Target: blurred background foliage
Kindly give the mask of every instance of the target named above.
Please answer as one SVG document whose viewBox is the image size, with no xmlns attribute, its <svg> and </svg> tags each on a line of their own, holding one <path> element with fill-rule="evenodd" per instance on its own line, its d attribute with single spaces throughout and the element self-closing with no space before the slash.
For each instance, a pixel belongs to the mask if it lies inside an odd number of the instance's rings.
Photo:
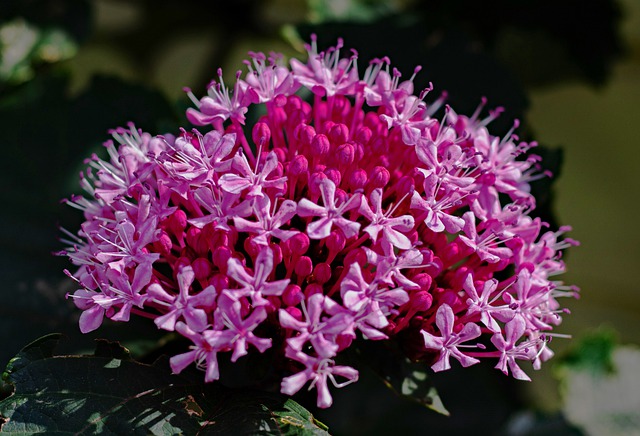
<svg viewBox="0 0 640 436">
<path fill-rule="evenodd" d="M 582 287 L 582 300 L 567 302 L 574 314 L 566 316 L 561 331 L 574 335 L 576 348 L 565 350 L 573 342 L 557 339 L 552 348 L 566 357 L 564 366 L 549 364 L 524 387 L 483 366 L 435 378 L 442 397 L 455 419 L 435 415 L 392 396 L 365 373 L 359 389 L 343 389 L 330 412 L 320 416 L 337 434 L 371 434 L 375 430 L 418 432 L 426 426 L 453 434 L 475 424 L 513 434 L 581 434 L 562 417 L 568 414 L 581 429 L 600 431 L 577 411 L 596 406 L 579 403 L 585 394 L 574 387 L 589 385 L 575 374 L 601 374 L 594 390 L 624 374 L 615 370 L 619 358 L 632 374 L 640 369 L 637 351 L 629 347 L 623 358 L 615 354 L 612 343 L 640 344 L 640 288 L 636 274 L 640 260 L 638 151 L 633 139 L 640 119 L 640 3 L 635 0 L 537 0 L 479 2 L 472 0 L 441 1 L 425 0 L 233 0 L 214 2 L 136 0 L 3 0 L 0 4 L 0 270 L 0 363 L 2 367 L 23 345 L 44 334 L 58 330 L 68 335 L 67 352 L 91 350 L 94 337 L 120 340 L 139 358 L 153 350 L 161 336 L 152 324 L 140 319 L 124 325 L 112 323 L 85 337 L 77 329 L 78 312 L 63 294 L 74 289 L 61 272 L 68 262 L 50 254 L 62 248 L 56 223 L 75 230 L 82 217 L 58 201 L 78 191 L 77 176 L 87 155 L 100 152 L 109 129 L 130 122 L 153 133 L 162 133 L 187 124 L 182 113 L 189 103 L 181 90 L 187 86 L 200 96 L 220 65 L 230 80 L 249 50 L 304 56 L 301 43 L 316 32 L 321 49 L 344 37 L 346 46 L 358 49 L 361 69 L 370 58 L 388 55 L 394 65 L 409 76 L 416 65 L 424 66 L 416 81 L 418 90 L 433 81 L 435 98 L 445 90 L 457 112 L 470 114 L 485 95 L 491 107 L 504 106 L 507 112 L 491 126 L 496 133 L 507 131 L 515 118 L 521 119 L 520 137 L 538 140 L 547 165 L 557 177 L 534 186 L 539 194 L 539 214 L 551 223 L 570 223 L 581 246 L 568 252 L 569 273 L 562 279 Z M 624 419 L 613 420 L 607 432 L 625 434 L 640 427 L 638 413 L 619 411 Z M 607 360 L 610 371 L 593 372 L 578 355 L 597 362 Z"/>
</svg>

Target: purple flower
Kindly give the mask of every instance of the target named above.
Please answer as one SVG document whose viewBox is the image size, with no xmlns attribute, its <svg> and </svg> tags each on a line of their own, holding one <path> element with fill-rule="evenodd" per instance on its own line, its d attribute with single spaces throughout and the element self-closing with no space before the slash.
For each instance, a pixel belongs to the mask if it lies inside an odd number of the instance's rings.
<svg viewBox="0 0 640 436">
<path fill-rule="evenodd" d="M 177 280 L 179 289 L 179 295 L 173 295 L 166 291 L 160 284 L 156 283 L 150 285 L 147 290 L 147 294 L 153 302 L 167 307 L 167 312 L 155 319 L 154 322 L 159 328 L 170 331 L 175 330 L 175 324 L 181 317 L 185 321 L 187 326 L 193 331 L 198 332 L 204 331 L 208 324 L 208 318 L 206 309 L 214 306 L 217 295 L 215 288 L 211 285 L 201 291 L 194 295 L 190 295 L 190 287 L 196 277 L 191 266 L 186 266 L 178 272 Z"/>
<path fill-rule="evenodd" d="M 377 189 L 373 190 L 369 196 L 371 202 L 371 206 L 364 195 L 362 198 L 359 212 L 371 222 L 371 223 L 362 230 L 368 233 L 374 243 L 378 240 L 378 233 L 382 232 L 382 240 L 387 243 L 401 249 L 410 249 L 412 245 L 410 240 L 403 232 L 407 232 L 413 229 L 415 223 L 412 215 L 406 215 L 395 217 L 390 216 L 395 212 L 395 208 L 390 208 L 385 214 L 382 209 L 382 189 Z"/>
<path fill-rule="evenodd" d="M 261 353 L 272 346 L 272 340 L 269 338 L 261 338 L 256 336 L 252 331 L 267 318 L 267 314 L 264 307 L 256 307 L 245 319 L 242 315 L 241 303 L 224 293 L 218 300 L 218 307 L 214 314 L 216 322 L 216 329 L 204 331 L 203 335 L 208 342 L 215 347 L 223 349 L 229 348 L 233 350 L 231 359 L 234 363 L 238 358 L 247 355 L 248 345 L 254 345 Z"/>
<path fill-rule="evenodd" d="M 335 199 L 336 190 L 336 186 L 334 182 L 328 179 L 324 179 L 320 183 L 319 187 L 323 201 L 323 206 L 318 205 L 303 197 L 298 204 L 297 214 L 302 217 L 320 217 L 320 219 L 309 223 L 307 227 L 307 233 L 310 239 L 322 239 L 328 237 L 333 226 L 339 227 L 347 238 L 354 236 L 359 232 L 360 224 L 343 217 L 344 213 L 359 206 L 360 201 L 360 195 L 356 194 L 352 196 L 345 201 L 341 203 Z"/>
<path fill-rule="evenodd" d="M 254 306 L 262 306 L 270 303 L 263 296 L 280 296 L 290 281 L 289 279 L 274 281 L 268 279 L 274 268 L 273 251 L 267 247 L 263 247 L 258 254 L 254 262 L 253 275 L 249 273 L 238 259 L 232 258 L 228 259 L 228 273 L 229 277 L 236 281 L 240 287 L 236 289 L 230 289 L 226 291 L 235 298 L 246 297 L 250 297 Z"/>
<path fill-rule="evenodd" d="M 333 401 L 328 387 L 328 380 L 336 387 L 340 388 L 357 381 L 359 376 L 358 371 L 351 367 L 340 365 L 335 365 L 334 361 L 328 358 L 311 356 L 300 351 L 295 350 L 287 347 L 286 356 L 304 365 L 304 369 L 296 374 L 286 377 L 282 380 L 281 387 L 281 392 L 288 395 L 292 395 L 299 391 L 308 381 L 311 381 L 309 389 L 316 387 L 317 393 L 317 405 L 321 408 L 326 408 L 330 407 Z M 342 377 L 347 380 L 341 382 L 337 381 L 336 376 Z"/>
<path fill-rule="evenodd" d="M 427 349 L 439 350 L 440 354 L 438 360 L 432 365 L 432 369 L 437 372 L 450 369 L 449 357 L 454 357 L 465 367 L 478 363 L 478 359 L 466 355 L 458 349 L 462 343 L 467 342 L 480 336 L 481 332 L 480 328 L 474 323 L 465 323 L 458 333 L 454 333 L 455 319 L 454 314 L 450 306 L 446 304 L 442 304 L 438 309 L 436 315 L 436 324 L 442 336 L 435 336 L 425 330 L 421 330 L 422 335 Z"/>
<path fill-rule="evenodd" d="M 219 184 L 223 191 L 233 194 L 239 194 L 248 188 L 247 197 L 254 197 L 263 196 L 263 189 L 270 188 L 283 189 L 287 177 L 277 177 L 274 179 L 267 179 L 277 167 L 278 161 L 276 154 L 273 151 L 268 154 L 260 172 L 256 166 L 255 170 L 251 168 L 245 155 L 241 152 L 233 158 L 233 167 L 241 174 L 229 173 L 225 174 L 220 177 Z"/>
<path fill-rule="evenodd" d="M 188 128 L 156 136 L 137 130 L 132 124 L 112 131 L 113 141 L 106 142 L 107 159 L 91 156 L 79 182 L 87 197 L 73 196 L 66 203 L 82 212 L 84 221 L 76 233 L 64 230 L 65 254 L 78 269 L 69 274 L 78 285 L 71 297 L 80 311 L 80 328 L 84 333 L 98 328 L 106 318 L 126 322 L 132 314 L 152 319 L 158 327 L 190 339 L 190 349 L 170 359 L 175 373 L 193 363 L 204 371 L 207 382 L 219 379 L 218 353 L 228 353 L 233 363 L 243 355 L 273 347 L 274 373 L 295 372 L 282 380 L 282 393 L 293 394 L 307 383 L 318 391 L 318 406 L 330 406 L 329 382 L 339 387 L 357 380 L 357 370 L 334 363 L 354 340 L 392 340 L 413 360 L 437 358 L 431 367 L 438 372 L 449 368 L 451 356 L 467 367 L 483 359 L 499 359 L 498 369 L 524 379 L 516 359 L 531 359 L 536 368 L 552 355 L 545 339 L 562 320 L 561 297 L 576 297 L 578 289 L 555 279 L 565 270 L 563 251 L 577 243 L 563 234 L 570 229 L 542 230 L 549 225 L 531 216 L 536 205 L 529 182 L 548 175 L 540 171 L 539 158 L 529 153 L 536 143 L 524 143 L 511 131 L 503 137 L 493 136 L 486 126 L 502 111 L 501 107 L 483 115 L 485 99 L 469 118 L 446 106 L 441 120 L 433 118 L 446 99 L 445 93 L 430 105 L 424 101 L 432 86 L 416 94 L 413 85 L 418 66 L 407 81 L 386 57 L 373 60 L 360 78 L 355 50 L 344 56 L 343 43 L 319 52 L 315 36 L 307 47 L 308 60 L 284 63 L 280 54 L 250 53 L 246 73 L 239 72 L 233 84 L 224 84 L 221 70 L 203 98 L 187 92 L 196 107 L 187 111 L 187 118 L 207 133 Z"/>
<path fill-rule="evenodd" d="M 259 97 L 252 87 L 244 86 L 242 81 L 236 80 L 236 84 L 232 93 L 226 87 L 222 78 L 222 70 L 218 69 L 218 83 L 212 83 L 208 88 L 208 95 L 199 100 L 188 90 L 188 95 L 197 107 L 198 111 L 189 107 L 186 114 L 190 122 L 197 125 L 205 125 L 219 121 L 230 119 L 244 125 L 246 112 L 249 105 L 258 101 Z M 240 72 L 238 72 L 237 79 L 240 77 Z"/>
<path fill-rule="evenodd" d="M 314 294 L 307 299 L 307 304 L 302 304 L 304 320 L 297 320 L 285 310 L 279 309 L 279 320 L 282 327 L 293 330 L 298 331 L 298 335 L 291 337 L 287 341 L 288 346 L 301 352 L 305 343 L 310 342 L 317 354 L 327 358 L 335 357 L 339 347 L 335 340 L 337 335 L 353 329 L 353 318 L 344 312 L 336 313 L 331 316 L 323 316 L 326 296 L 319 294 Z"/>
<path fill-rule="evenodd" d="M 528 375 L 517 365 L 516 360 L 527 360 L 532 361 L 535 357 L 537 351 L 534 344 L 525 341 L 520 344 L 516 344 L 525 332 L 526 324 L 522 317 L 516 316 L 505 325 L 504 334 L 501 332 L 496 333 L 492 336 L 491 341 L 500 353 L 499 363 L 495 367 L 507 375 L 510 368 L 513 377 L 520 380 L 531 381 Z"/>
<path fill-rule="evenodd" d="M 503 291 L 496 292 L 498 285 L 498 281 L 494 279 L 489 280 L 484 283 L 481 293 L 478 293 L 474 283 L 472 274 L 468 274 L 463 288 L 469 296 L 467 300 L 468 308 L 467 314 L 472 315 L 478 313 L 480 314 L 480 320 L 487 328 L 493 332 L 500 332 L 501 328 L 497 321 L 506 322 L 512 319 L 515 315 L 513 311 L 507 305 L 493 306 L 492 303 L 499 299 Z"/>
<path fill-rule="evenodd" d="M 217 355 L 221 350 L 208 342 L 204 337 L 204 334 L 192 331 L 187 325 L 180 321 L 175 324 L 175 330 L 183 336 L 191 340 L 195 344 L 191 346 L 191 351 L 176 355 L 170 358 L 170 365 L 174 375 L 182 372 L 186 367 L 195 362 L 197 367 L 205 371 L 205 382 L 211 382 L 219 379 L 219 368 Z"/>
<path fill-rule="evenodd" d="M 297 233 L 296 231 L 280 229 L 283 225 L 291 220 L 296 214 L 297 204 L 290 200 L 285 200 L 280 206 L 277 212 L 272 214 L 271 207 L 271 200 L 267 197 L 258 197 L 254 203 L 254 214 L 258 220 L 257 222 L 249 221 L 241 217 L 234 217 L 234 224 L 236 229 L 243 232 L 251 233 L 256 235 L 253 239 L 254 242 L 261 245 L 268 245 L 271 235 L 284 242 Z"/>
</svg>

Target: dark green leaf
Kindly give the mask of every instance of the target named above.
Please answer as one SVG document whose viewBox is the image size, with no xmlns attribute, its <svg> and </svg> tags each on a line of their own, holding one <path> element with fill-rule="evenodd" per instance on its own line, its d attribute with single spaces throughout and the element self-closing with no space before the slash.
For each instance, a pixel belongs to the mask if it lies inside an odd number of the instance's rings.
<svg viewBox="0 0 640 436">
<path fill-rule="evenodd" d="M 448 416 L 449 414 L 438 394 L 436 389 L 429 377 L 429 369 L 425 363 L 412 362 L 389 346 L 385 346 L 375 343 L 363 342 L 360 349 L 363 358 L 382 379 L 386 386 L 399 395 L 422 405 L 441 414 Z"/>
<path fill-rule="evenodd" d="M 588 2 L 577 0 L 556 1 L 550 0 L 525 0 L 519 1 L 499 0 L 487 3 L 473 0 L 458 0 L 446 2 L 431 0 L 414 1 L 410 12 L 424 19 L 429 27 L 442 31 L 470 34 L 477 47 L 495 55 L 512 68 L 522 81 L 530 85 L 556 83 L 577 77 L 598 85 L 603 84 L 612 69 L 614 62 L 623 52 L 621 37 L 618 30 L 622 15 L 619 3 L 614 0 L 595 0 Z"/>
<path fill-rule="evenodd" d="M 318 34 L 318 49 L 322 50 L 336 43 L 337 38 L 343 37 L 347 48 L 355 48 L 358 52 L 360 69 L 366 68 L 370 59 L 388 56 L 404 77 L 409 78 L 418 64 L 424 68 L 415 78 L 415 90 L 421 90 L 433 82 L 434 90 L 427 96 L 427 100 L 436 100 L 444 90 L 448 93 L 447 101 L 458 113 L 471 115 L 484 97 L 488 99 L 490 108 L 503 106 L 507 113 L 491 124 L 492 133 L 501 134 L 511 128 L 513 118 L 522 119 L 528 103 L 524 90 L 513 74 L 488 53 L 478 48 L 477 42 L 466 32 L 438 28 L 417 16 L 395 15 L 385 17 L 371 23 L 324 23 L 317 25 L 300 25 L 298 30 L 303 40 L 308 41 L 311 33 Z"/>
<path fill-rule="evenodd" d="M 326 427 L 317 421 L 304 408 L 280 395 L 259 391 L 226 388 L 219 383 L 203 384 L 202 373 L 195 371 L 177 375 L 171 375 L 167 359 L 163 359 L 152 365 L 145 365 L 130 359 L 127 350 L 114 343 L 100 342 L 96 354 L 89 356 L 60 356 L 53 353 L 61 335 L 54 334 L 43 337 L 24 348 L 8 365 L 2 379 L 13 385 L 15 392 L 0 402 L 1 432 L 8 434 L 30 434 L 42 432 L 48 434 L 193 434 L 197 433 L 247 435 L 259 434 L 272 435 L 326 435 Z"/>
<path fill-rule="evenodd" d="M 284 405 L 284 411 L 272 412 L 273 417 L 278 423 L 283 434 L 290 435 L 298 435 L 302 434 L 315 435 L 328 435 L 328 427 L 314 418 L 310 412 L 289 398 Z"/>
</svg>

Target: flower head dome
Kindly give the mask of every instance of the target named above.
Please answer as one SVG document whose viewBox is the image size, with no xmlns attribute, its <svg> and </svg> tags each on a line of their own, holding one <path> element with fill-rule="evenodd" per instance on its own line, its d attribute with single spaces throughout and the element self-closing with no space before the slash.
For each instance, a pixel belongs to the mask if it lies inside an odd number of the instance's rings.
<svg viewBox="0 0 640 436">
<path fill-rule="evenodd" d="M 412 76 L 408 81 L 384 59 L 373 59 L 361 78 L 357 71 L 355 51 L 343 58 L 342 43 L 320 53 L 313 38 L 306 62 L 293 59 L 289 69 L 278 54 L 251 53 L 247 74 L 239 73 L 230 89 L 223 81 L 221 71 L 202 99 L 189 92 L 195 106 L 186 113 L 191 123 L 203 127 L 154 137 L 131 126 L 113 131 L 114 140 L 106 143 L 109 160 L 93 157 L 81 182 L 89 197 L 73 197 L 68 203 L 84 212 L 85 221 L 65 252 L 78 269 L 71 274 L 79 288 L 71 296 L 82 313 L 79 326 L 83 333 L 99 328 L 104 318 L 126 322 L 133 314 L 152 318 L 160 329 L 178 332 L 194 344 L 170 361 L 175 373 L 193 363 L 204 370 L 206 382 L 219 379 L 218 353 L 231 353 L 232 362 L 247 354 L 276 347 L 284 394 L 293 394 L 306 385 L 317 389 L 319 407 L 331 406 L 330 384 L 338 388 L 358 379 L 357 369 L 335 363 L 335 358 L 357 338 L 398 341 L 409 357 L 426 361 L 436 371 L 448 370 L 455 359 L 464 367 L 493 358 L 498 369 L 520 379 L 529 378 L 517 363 L 526 359 L 538 365 L 553 354 L 547 348 L 548 337 L 561 320 L 559 297 L 576 296 L 576 290 L 552 279 L 565 270 L 561 251 L 576 242 L 562 236 L 569 228 L 545 232 L 545 223 L 529 215 L 535 206 L 529 183 L 538 176 L 537 159 L 527 152 L 536 144 L 520 142 L 512 132 L 502 138 L 491 135 L 486 127 L 499 111 L 484 119 L 460 115 L 448 106 L 439 120 L 433 117 L 443 101 L 428 105 L 424 100 L 431 87 L 415 95 Z M 259 106 L 263 114 L 254 125 L 247 125 L 247 114 Z"/>
</svg>

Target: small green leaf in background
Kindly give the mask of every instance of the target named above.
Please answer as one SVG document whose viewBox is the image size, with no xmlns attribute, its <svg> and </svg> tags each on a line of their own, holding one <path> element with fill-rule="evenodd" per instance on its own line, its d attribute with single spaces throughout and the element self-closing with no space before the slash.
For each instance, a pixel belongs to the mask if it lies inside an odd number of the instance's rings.
<svg viewBox="0 0 640 436">
<path fill-rule="evenodd" d="M 54 434 L 78 433 L 87 434 L 192 434 L 196 433 L 246 435 L 327 435 L 327 427 L 315 420 L 306 409 L 278 394 L 252 390 L 227 388 L 218 383 L 204 384 L 198 371 L 187 371 L 179 376 L 171 374 L 168 362 L 165 358 L 152 365 L 142 364 L 131 359 L 127 350 L 115 343 L 100 341 L 93 356 L 60 356 L 53 353 L 61 338 L 57 333 L 40 338 L 25 348 L 9 363 L 3 377 L 4 381 L 13 386 L 14 391 L 0 402 L 0 432 L 14 435 L 39 433 Z"/>
<path fill-rule="evenodd" d="M 75 55 L 78 48 L 76 43 L 64 30 L 57 28 L 40 29 L 19 18 L 0 25 L 0 84 L 5 82 L 11 85 L 15 85 L 29 80 L 35 76 L 35 67 L 40 64 L 60 62 L 69 59 Z"/>
<path fill-rule="evenodd" d="M 615 372 L 615 366 L 613 360 L 613 354 L 618 344 L 617 334 L 614 330 L 606 328 L 601 329 L 588 333 L 573 344 L 557 364 L 561 377 L 563 372 L 568 371 L 586 371 L 591 373 L 594 377 L 610 375 Z"/>
<path fill-rule="evenodd" d="M 333 21 L 368 22 L 385 15 L 398 11 L 398 5 L 386 0 L 307 0 L 309 20 L 313 23 L 319 23 Z"/>
</svg>

